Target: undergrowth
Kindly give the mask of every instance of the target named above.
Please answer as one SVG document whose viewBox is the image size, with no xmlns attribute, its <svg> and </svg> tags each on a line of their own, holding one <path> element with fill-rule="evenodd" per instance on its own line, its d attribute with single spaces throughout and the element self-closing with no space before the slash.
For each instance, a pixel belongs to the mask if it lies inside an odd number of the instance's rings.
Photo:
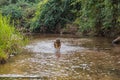
<svg viewBox="0 0 120 80">
<path fill-rule="evenodd" d="M 25 38 L 15 29 L 14 25 L 11 25 L 10 22 L 10 17 L 3 17 L 0 13 L 0 60 L 4 59 L 5 60 L 8 58 L 10 54 L 15 54 L 19 53 L 21 48 L 22 48 L 23 44 L 24 46 L 27 40 L 25 40 Z"/>
</svg>

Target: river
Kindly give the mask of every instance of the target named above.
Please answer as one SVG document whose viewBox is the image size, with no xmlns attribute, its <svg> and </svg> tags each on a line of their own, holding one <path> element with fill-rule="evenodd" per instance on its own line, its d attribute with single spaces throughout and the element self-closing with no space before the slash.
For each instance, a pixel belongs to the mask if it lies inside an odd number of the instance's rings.
<svg viewBox="0 0 120 80">
<path fill-rule="evenodd" d="M 73 35 L 65 35 L 61 36 L 56 34 L 32 34 L 34 35 L 29 35 L 30 43 L 24 47 L 22 48 L 24 49 L 21 54 L 19 54 L 10 58 L 6 64 L 2 65 L 0 65 L 0 80 L 3 79 L 4 79 L 4 77 L 10 78 L 12 80 L 15 78 L 15 80 L 18 78 L 22 80 L 31 80 L 33 79 L 38 80 L 42 79 L 53 80 L 119 80 L 120 78 L 120 46 L 118 45 L 112 45 L 111 43 L 112 39 L 100 37 L 80 37 Z M 61 46 L 60 55 L 59 59 L 55 54 L 54 48 L 53 44 L 56 38 L 59 38 L 61 41 L 62 45 Z"/>
</svg>

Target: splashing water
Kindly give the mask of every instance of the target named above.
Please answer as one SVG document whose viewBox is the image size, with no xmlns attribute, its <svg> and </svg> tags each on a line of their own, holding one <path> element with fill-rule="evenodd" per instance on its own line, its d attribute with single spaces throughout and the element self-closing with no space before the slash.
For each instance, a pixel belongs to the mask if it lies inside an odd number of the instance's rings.
<svg viewBox="0 0 120 80">
<path fill-rule="evenodd" d="M 55 51 L 53 44 L 54 46 L 53 42 L 54 44 L 53 40 L 49 40 L 51 41 L 43 41 L 31 44 L 26 46 L 25 48 L 33 52 L 38 53 L 54 53 Z M 75 51 L 79 51 L 79 52 L 84 50 L 86 48 L 78 46 L 71 46 L 66 44 L 71 44 L 69 43 L 62 43 L 60 52 L 63 54 L 67 54 L 68 52 Z"/>
</svg>

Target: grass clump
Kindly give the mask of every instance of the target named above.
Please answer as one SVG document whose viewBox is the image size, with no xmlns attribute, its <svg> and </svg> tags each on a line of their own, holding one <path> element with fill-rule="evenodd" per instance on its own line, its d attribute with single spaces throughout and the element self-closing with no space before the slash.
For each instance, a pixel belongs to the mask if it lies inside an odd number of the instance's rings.
<svg viewBox="0 0 120 80">
<path fill-rule="evenodd" d="M 9 55 L 14 53 L 14 54 L 19 52 L 19 51 L 21 48 L 25 43 L 24 39 L 23 41 L 24 37 L 14 28 L 14 26 L 10 24 L 10 18 L 6 17 L 3 17 L 0 13 L 0 61 L 5 60 L 7 59 Z"/>
</svg>

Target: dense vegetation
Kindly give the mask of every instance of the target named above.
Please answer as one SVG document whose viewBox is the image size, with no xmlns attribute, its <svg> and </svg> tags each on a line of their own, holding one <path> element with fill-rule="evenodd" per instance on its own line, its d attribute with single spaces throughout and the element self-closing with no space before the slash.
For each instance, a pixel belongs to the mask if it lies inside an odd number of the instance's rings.
<svg viewBox="0 0 120 80">
<path fill-rule="evenodd" d="M 17 54 L 17 51 L 18 53 L 21 48 L 21 46 L 25 45 L 24 44 L 23 40 L 23 36 L 21 36 L 21 34 L 17 31 L 13 25 L 10 25 L 9 21 L 10 22 L 9 20 L 11 20 L 7 17 L 3 17 L 0 13 L 0 63 L 4 63 L 9 56 L 9 55 L 13 54 Z"/>
<path fill-rule="evenodd" d="M 71 4 L 71 0 L 43 0 L 45 1 L 41 1 L 38 5 L 38 9 L 37 9 L 35 17 L 32 19 L 32 23 L 30 27 L 33 31 L 39 30 L 42 31 L 43 29 L 47 32 L 59 32 L 60 28 L 66 27 L 65 26 L 65 25 L 68 21 L 68 23 L 74 20 L 75 16 L 74 12 L 73 14 L 71 10 L 73 9 Z"/>
<path fill-rule="evenodd" d="M 96 34 L 104 36 L 106 35 L 109 36 L 113 36 L 120 33 L 120 32 L 116 30 L 120 30 L 120 1 L 118 0 L 88 0 L 90 1 L 84 0 L 86 1 L 81 0 L 82 7 L 81 9 L 80 22 L 79 24 L 83 30 L 88 30 L 86 31 L 90 30 L 94 31 Z"/>
<path fill-rule="evenodd" d="M 2 1 L 0 5 L 1 5 L 1 10 L 3 15 L 11 15 L 11 20 L 15 20 L 15 24 L 17 28 L 24 28 L 25 30 L 28 29 L 31 31 L 36 32 L 60 32 L 61 29 L 66 27 L 66 24 L 76 24 L 80 27 L 79 28 L 78 32 L 97 35 L 102 36 L 112 36 L 119 35 L 120 33 L 120 1 L 118 0 L 77 0 L 0 0 Z"/>
<path fill-rule="evenodd" d="M 119 14 L 120 6 L 120 1 L 118 0 L 83 0 L 48 0 L 44 0 L 38 4 L 38 6 L 35 17 L 34 16 L 32 23 L 31 28 L 33 31 L 44 29 L 40 27 L 43 27 L 48 33 L 48 30 L 52 31 L 52 30 L 54 31 L 58 29 L 63 28 L 66 23 L 73 24 L 78 24 L 80 29 L 80 31 L 90 33 L 94 33 L 94 35 L 107 36 L 114 36 L 120 33 L 118 30 L 120 30 L 120 12 Z M 58 25 L 62 25 L 62 27 L 60 26 Z"/>
<path fill-rule="evenodd" d="M 11 21 L 15 20 L 13 21 L 15 21 L 15 25 L 17 28 L 21 28 L 22 27 L 27 28 L 28 25 L 29 27 L 30 19 L 32 16 L 36 8 L 35 9 L 36 5 L 35 7 L 34 3 L 27 1 L 29 0 L 24 1 L 26 0 L 17 0 L 19 1 L 15 0 L 8 0 L 10 1 L 5 4 L 9 4 L 7 5 L 1 5 L 1 11 L 4 16 L 11 16 Z"/>
</svg>

